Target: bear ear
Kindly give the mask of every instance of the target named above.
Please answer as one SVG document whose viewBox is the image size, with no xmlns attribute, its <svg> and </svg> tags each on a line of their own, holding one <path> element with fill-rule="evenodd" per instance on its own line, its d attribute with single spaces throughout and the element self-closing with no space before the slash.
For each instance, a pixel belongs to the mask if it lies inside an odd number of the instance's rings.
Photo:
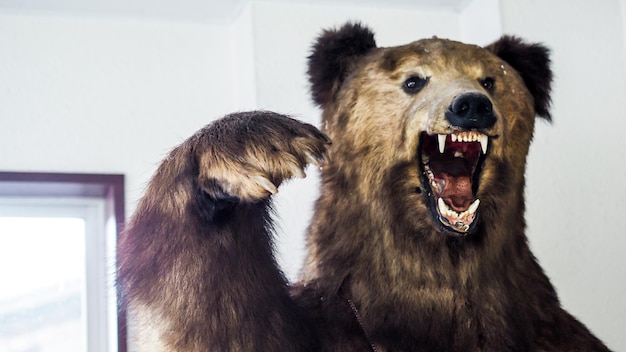
<svg viewBox="0 0 626 352">
<path fill-rule="evenodd" d="M 512 36 L 504 36 L 495 42 L 485 48 L 491 51 L 518 71 L 534 99 L 536 114 L 551 121 L 550 109 L 551 101 L 550 95 L 553 75 L 550 66 L 551 61 L 549 57 L 550 52 L 548 48 L 540 44 L 530 44 L 525 42 L 519 38 Z"/>
<path fill-rule="evenodd" d="M 355 60 L 376 47 L 373 31 L 357 23 L 347 23 L 339 29 L 326 30 L 319 36 L 312 49 L 312 53 L 308 58 L 308 73 L 313 101 L 321 107 L 330 102 L 337 89 L 349 72 Z"/>
</svg>

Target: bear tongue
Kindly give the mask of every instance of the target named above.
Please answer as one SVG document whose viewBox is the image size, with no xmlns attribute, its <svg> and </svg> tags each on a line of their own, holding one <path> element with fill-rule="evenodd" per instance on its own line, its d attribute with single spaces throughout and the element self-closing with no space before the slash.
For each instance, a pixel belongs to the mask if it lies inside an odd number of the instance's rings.
<svg viewBox="0 0 626 352">
<path fill-rule="evenodd" d="M 442 191 L 438 194 L 451 209 L 459 213 L 460 213 L 468 209 L 474 200 L 470 178 L 468 175 L 452 175 L 446 172 L 443 172 L 436 176 L 444 181 L 440 183 L 443 187 Z"/>
<path fill-rule="evenodd" d="M 443 199 L 446 204 L 453 210 L 460 213 L 468 209 L 470 205 L 474 200 L 471 181 L 471 168 L 466 159 L 452 157 L 451 155 L 445 154 L 432 158 L 430 165 L 435 176 L 437 182 L 440 186 L 437 196 Z"/>
</svg>

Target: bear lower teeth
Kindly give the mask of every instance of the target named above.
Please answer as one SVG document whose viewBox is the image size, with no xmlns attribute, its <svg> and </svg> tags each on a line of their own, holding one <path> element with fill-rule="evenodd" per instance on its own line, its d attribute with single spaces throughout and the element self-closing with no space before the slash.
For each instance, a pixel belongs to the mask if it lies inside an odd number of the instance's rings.
<svg viewBox="0 0 626 352">
<path fill-rule="evenodd" d="M 477 199 L 470 205 L 468 209 L 460 213 L 456 212 L 448 206 L 442 198 L 438 198 L 438 210 L 443 220 L 450 226 L 454 227 L 457 231 L 461 232 L 465 232 L 469 229 L 469 225 L 474 221 L 478 207 L 480 203 L 480 199 Z"/>
</svg>

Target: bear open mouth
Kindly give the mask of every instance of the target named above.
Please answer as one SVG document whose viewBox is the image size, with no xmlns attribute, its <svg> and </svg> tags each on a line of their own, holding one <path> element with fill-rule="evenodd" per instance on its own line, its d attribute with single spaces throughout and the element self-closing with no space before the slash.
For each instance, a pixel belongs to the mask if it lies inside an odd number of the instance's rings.
<svg viewBox="0 0 626 352">
<path fill-rule="evenodd" d="M 444 135 L 430 135 L 424 132 L 421 137 L 419 154 L 421 158 L 420 166 L 422 171 L 422 180 L 428 191 L 429 206 L 436 220 L 442 224 L 443 228 L 456 235 L 465 235 L 472 232 L 475 227 L 480 201 L 476 196 L 480 171 L 487 149 L 489 140 L 487 135 L 477 132 L 469 131 Z"/>
</svg>

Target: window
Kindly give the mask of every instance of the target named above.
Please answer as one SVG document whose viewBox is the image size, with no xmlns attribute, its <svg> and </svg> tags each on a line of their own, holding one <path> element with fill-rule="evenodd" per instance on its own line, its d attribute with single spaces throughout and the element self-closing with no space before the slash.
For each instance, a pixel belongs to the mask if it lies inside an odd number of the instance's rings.
<svg viewBox="0 0 626 352">
<path fill-rule="evenodd" d="M 68 352 L 73 351 L 126 351 L 125 315 L 118 313 L 117 295 L 115 291 L 115 242 L 124 220 L 123 187 L 123 175 L 0 173 L 0 276 L 0 281 L 3 288 L 0 292 L 0 346 L 10 351 Z"/>
</svg>

